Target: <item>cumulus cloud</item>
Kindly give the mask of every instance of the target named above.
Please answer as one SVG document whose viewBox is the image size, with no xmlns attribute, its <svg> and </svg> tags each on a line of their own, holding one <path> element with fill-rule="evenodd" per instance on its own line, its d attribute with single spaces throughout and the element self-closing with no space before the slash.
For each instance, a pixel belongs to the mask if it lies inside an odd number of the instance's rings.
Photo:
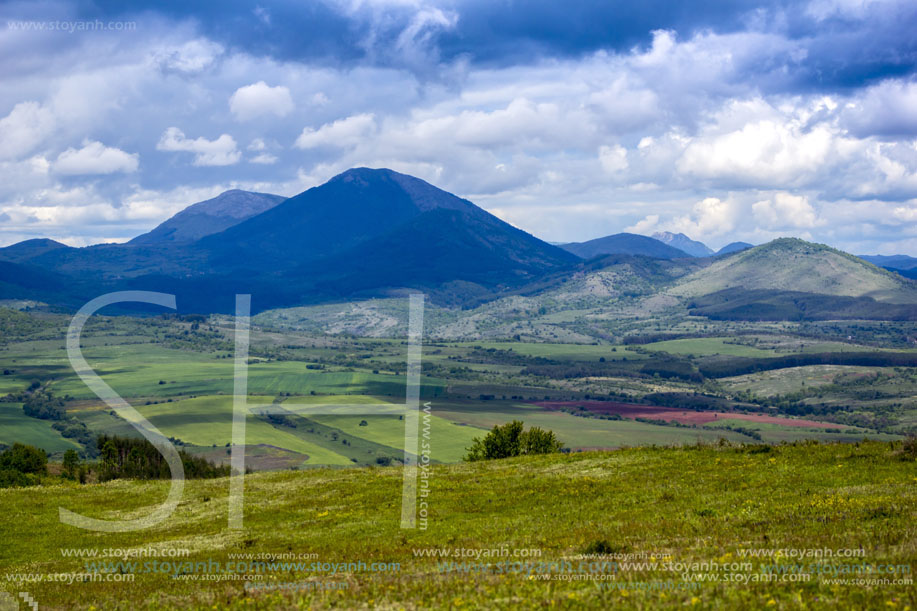
<svg viewBox="0 0 917 611">
<path fill-rule="evenodd" d="M 170 127 L 163 134 L 157 145 L 157 150 L 172 152 L 190 152 L 196 154 L 192 164 L 199 166 L 223 166 L 235 164 L 240 160 L 241 154 L 237 149 L 236 141 L 229 134 L 223 134 L 214 140 L 208 140 L 202 137 L 193 140 L 186 138 L 184 133 L 176 127 Z"/>
<path fill-rule="evenodd" d="M 289 89 L 284 86 L 269 87 L 263 80 L 253 84 L 241 87 L 232 94 L 229 101 L 230 109 L 238 121 L 247 121 L 257 117 L 272 115 L 278 117 L 285 117 L 293 110 L 294 104 Z"/>
<path fill-rule="evenodd" d="M 818 216 L 815 209 L 809 202 L 807 197 L 781 192 L 775 194 L 772 199 L 759 201 L 752 205 L 752 209 L 755 220 L 765 229 L 807 229 L 815 227 L 818 223 Z"/>
<path fill-rule="evenodd" d="M 628 168 L 627 153 L 626 149 L 619 145 L 611 146 L 607 146 L 603 145 L 599 150 L 599 159 L 602 166 L 605 171 L 612 174 L 624 172 Z"/>
<path fill-rule="evenodd" d="M 683 233 L 691 237 L 699 239 L 714 238 L 735 230 L 741 214 L 741 207 L 738 202 L 730 199 L 724 200 L 714 197 L 707 197 L 693 205 L 689 214 L 669 218 L 665 220 L 658 214 L 651 214 L 626 230 L 632 233 L 647 234 L 661 230 Z"/>
<path fill-rule="evenodd" d="M 702 129 L 698 136 L 690 140 L 677 166 L 680 172 L 706 179 L 718 179 L 741 186 L 760 187 L 806 183 L 818 178 L 821 170 L 833 162 L 836 154 L 844 149 L 845 139 L 828 125 L 807 126 L 799 117 L 781 115 L 762 101 L 755 100 L 747 103 L 734 103 L 718 115 L 715 121 Z"/>
<path fill-rule="evenodd" d="M 128 153 L 117 148 L 108 147 L 97 141 L 84 141 L 82 148 L 78 149 L 69 148 L 60 154 L 53 165 L 53 169 L 57 174 L 72 175 L 98 175 L 110 174 L 118 172 L 129 173 L 137 171 L 139 164 L 139 155 Z"/>
<path fill-rule="evenodd" d="M 31 152 L 46 140 L 51 134 L 55 126 L 55 120 L 53 114 L 39 103 L 33 101 L 17 103 L 8 115 L 0 120 L 0 160 L 18 159 Z"/>
<path fill-rule="evenodd" d="M 295 142 L 295 146 L 301 149 L 308 149 L 320 147 L 335 147 L 344 148 L 356 146 L 362 142 L 376 130 L 375 115 L 368 113 L 352 116 L 323 125 L 317 129 L 305 127 Z"/>
</svg>

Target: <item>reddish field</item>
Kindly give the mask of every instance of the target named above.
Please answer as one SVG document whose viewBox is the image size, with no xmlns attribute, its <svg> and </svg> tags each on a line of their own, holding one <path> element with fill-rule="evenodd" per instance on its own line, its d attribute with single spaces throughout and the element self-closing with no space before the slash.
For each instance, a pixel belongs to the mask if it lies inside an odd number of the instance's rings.
<svg viewBox="0 0 917 611">
<path fill-rule="evenodd" d="M 597 414 L 616 414 L 628 419 L 643 418 L 671 421 L 687 424 L 705 424 L 724 419 L 735 419 L 789 426 L 825 429 L 825 428 L 840 429 L 846 428 L 840 424 L 759 414 L 685 410 L 674 408 L 638 405 L 613 402 L 591 401 L 569 401 L 565 402 L 537 402 L 533 404 L 551 410 L 560 410 L 565 408 L 580 407 Z"/>
</svg>

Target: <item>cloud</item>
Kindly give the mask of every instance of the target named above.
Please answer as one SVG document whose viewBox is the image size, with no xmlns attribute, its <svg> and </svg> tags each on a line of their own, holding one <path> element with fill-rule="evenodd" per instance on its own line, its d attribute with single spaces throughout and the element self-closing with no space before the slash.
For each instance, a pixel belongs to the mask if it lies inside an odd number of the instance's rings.
<svg viewBox="0 0 917 611">
<path fill-rule="evenodd" d="M 899 80 L 886 80 L 868 89 L 848 103 L 842 112 L 844 121 L 851 131 L 860 136 L 870 136 L 875 135 L 887 138 L 899 136 L 912 137 L 917 136 L 917 82 L 903 82 Z"/>
<path fill-rule="evenodd" d="M 321 147 L 334 147 L 345 148 L 355 146 L 366 140 L 376 129 L 375 116 L 369 112 L 344 118 L 322 126 L 317 129 L 305 127 L 295 143 L 296 148 L 307 149 Z"/>
<path fill-rule="evenodd" d="M 51 112 L 40 104 L 33 101 L 17 103 L 8 115 L 0 120 L 0 160 L 18 159 L 31 152 L 46 140 L 54 130 L 55 120 Z"/>
<path fill-rule="evenodd" d="M 241 87 L 232 94 L 229 101 L 230 109 L 238 121 L 247 121 L 257 117 L 268 115 L 279 117 L 285 117 L 295 108 L 289 89 L 283 86 L 270 87 L 263 80 L 253 84 Z"/>
<path fill-rule="evenodd" d="M 0 209 L 18 224 L 28 218 L 5 206 L 46 206 L 77 207 L 102 204 L 117 208 L 142 191 L 153 202 L 170 196 L 170 210 L 197 200 L 173 194 L 216 184 L 292 195 L 352 166 L 389 167 L 417 175 L 479 204 L 547 240 L 580 240 L 633 227 L 681 231 L 702 239 L 762 241 L 773 235 L 811 233 L 821 241 L 872 252 L 917 238 L 905 221 L 917 198 L 917 39 L 913 35 L 917 4 L 910 2 L 709 3 L 674 12 L 661 0 L 607 7 L 584 1 L 530 3 L 523 12 L 514 3 L 440 0 L 330 0 L 301 5 L 228 3 L 219 7 L 140 1 L 125 5 L 61 1 L 54 11 L 143 15 L 142 32 L 62 37 L 0 31 Z M 57 164 L 85 148 L 83 141 L 144 160 L 133 173 L 64 175 Z M 97 219 L 119 238 L 143 224 L 113 213 L 105 221 L 97 212 L 68 218 L 83 224 L 54 231 L 99 237 Z M 792 209 L 777 193 L 805 199 L 815 215 Z M 15 13 L 40 10 L 14 2 L 6 18 L 49 19 Z M 194 130 L 191 138 L 171 125 Z"/>
<path fill-rule="evenodd" d="M 261 153 L 249 159 L 250 163 L 266 165 L 270 165 L 276 163 L 279 159 L 274 155 L 267 153 Z"/>
<path fill-rule="evenodd" d="M 241 153 L 237 150 L 235 141 L 229 134 L 223 134 L 214 140 L 208 140 L 202 137 L 192 140 L 186 138 L 184 133 L 176 127 L 169 127 L 164 133 L 156 146 L 157 150 L 173 152 L 180 151 L 196 153 L 193 163 L 196 166 L 223 166 L 235 164 L 241 159 Z"/>
<path fill-rule="evenodd" d="M 191 40 L 179 45 L 170 46 L 157 51 L 155 59 L 164 73 L 175 73 L 187 76 L 198 75 L 214 67 L 224 51 L 223 46 L 211 40 L 199 38 Z"/>
<path fill-rule="evenodd" d="M 691 139 L 677 165 L 679 172 L 702 178 L 717 179 L 730 184 L 752 187 L 767 187 L 790 184 L 805 184 L 818 177 L 820 171 L 834 161 L 839 149 L 844 149 L 844 138 L 828 124 L 808 125 L 797 116 L 782 115 L 760 99 L 747 102 L 734 102 L 718 114 L 715 120 L 703 128 L 698 136 Z"/>
<path fill-rule="evenodd" d="M 139 155 L 131 154 L 117 148 L 103 146 L 102 142 L 92 141 L 84 141 L 82 149 L 69 148 L 60 154 L 53 166 L 54 173 L 68 175 L 89 175 L 110 174 L 118 172 L 129 173 L 137 171 L 139 164 Z"/>
<path fill-rule="evenodd" d="M 603 145 L 599 151 L 599 159 L 602 166 L 605 171 L 612 174 L 624 172 L 628 168 L 627 151 L 621 145 L 616 145 L 612 147 Z"/>
<path fill-rule="evenodd" d="M 752 209 L 755 220 L 765 229 L 806 229 L 815 227 L 819 223 L 817 213 L 806 197 L 781 192 L 774 195 L 772 199 L 759 201 L 752 205 Z"/>
<path fill-rule="evenodd" d="M 734 230 L 740 218 L 741 210 L 739 203 L 730 199 L 724 200 L 713 197 L 709 197 L 695 203 L 692 207 L 690 214 L 679 216 L 660 222 L 664 217 L 659 214 L 652 214 L 625 230 L 633 233 L 646 234 L 661 230 L 665 230 L 685 234 L 692 238 L 703 239 L 720 236 Z"/>
</svg>

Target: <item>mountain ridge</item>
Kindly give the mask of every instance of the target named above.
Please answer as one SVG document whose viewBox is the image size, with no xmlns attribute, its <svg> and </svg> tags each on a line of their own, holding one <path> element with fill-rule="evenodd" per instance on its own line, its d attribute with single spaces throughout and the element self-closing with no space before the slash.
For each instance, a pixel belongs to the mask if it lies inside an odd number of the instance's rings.
<svg viewBox="0 0 917 611">
<path fill-rule="evenodd" d="M 683 251 L 691 256 L 700 257 L 708 257 L 715 254 L 713 250 L 701 242 L 691 239 L 683 233 L 674 233 L 665 231 L 653 233 L 650 237 L 668 245 Z"/>
<path fill-rule="evenodd" d="M 168 219 L 149 232 L 135 237 L 127 244 L 149 244 L 167 242 L 192 242 L 212 234 L 220 232 L 276 206 L 287 198 L 279 195 L 231 189 L 213 198 L 190 205 Z"/>
<path fill-rule="evenodd" d="M 673 259 L 690 256 L 685 252 L 653 238 L 637 234 L 627 233 L 619 233 L 583 242 L 562 244 L 560 247 L 580 257 L 587 259 L 599 256 L 623 254 L 621 255 L 639 255 L 662 259 Z"/>
</svg>

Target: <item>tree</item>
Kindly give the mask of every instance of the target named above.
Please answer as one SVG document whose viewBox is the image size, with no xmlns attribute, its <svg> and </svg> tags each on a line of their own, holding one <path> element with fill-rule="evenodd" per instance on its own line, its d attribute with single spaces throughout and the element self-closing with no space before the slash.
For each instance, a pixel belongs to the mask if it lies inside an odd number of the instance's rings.
<svg viewBox="0 0 917 611">
<path fill-rule="evenodd" d="M 500 426 L 495 426 L 483 439 L 475 438 L 463 460 L 470 461 L 497 459 L 530 454 L 542 454 L 558 452 L 562 449 L 563 444 L 557 440 L 553 432 L 534 427 L 528 431 L 523 431 L 524 425 L 521 421 L 514 421 Z"/>
<path fill-rule="evenodd" d="M 64 454 L 62 464 L 62 468 L 65 475 L 70 479 L 76 479 L 80 466 L 80 461 L 78 453 L 73 449 L 68 449 Z"/>
</svg>

